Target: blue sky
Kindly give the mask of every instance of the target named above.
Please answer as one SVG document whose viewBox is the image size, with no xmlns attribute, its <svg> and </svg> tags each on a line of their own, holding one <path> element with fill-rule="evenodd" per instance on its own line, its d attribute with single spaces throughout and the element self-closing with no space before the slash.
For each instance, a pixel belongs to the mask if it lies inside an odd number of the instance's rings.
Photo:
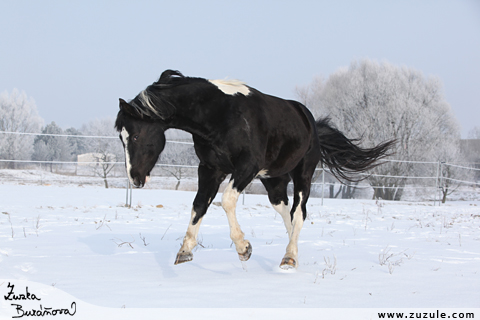
<svg viewBox="0 0 480 320">
<path fill-rule="evenodd" d="M 348 66 L 353 60 L 367 58 L 420 69 L 425 75 L 438 76 L 443 82 L 445 95 L 462 127 L 462 137 L 475 126 L 480 126 L 480 0 L 435 1 L 281 1 L 244 0 L 240 1 L 137 1 L 0 1 L 0 92 L 19 88 L 35 99 L 40 114 L 47 123 L 54 121 L 64 128 L 79 127 L 93 118 L 115 117 L 118 109 L 118 98 L 131 99 L 142 89 L 157 79 L 164 69 L 178 69 L 186 75 L 215 79 L 228 77 L 240 79 L 263 92 L 290 99 L 294 97 L 295 86 L 308 84 L 315 76 L 327 77 L 338 68 Z"/>
</svg>

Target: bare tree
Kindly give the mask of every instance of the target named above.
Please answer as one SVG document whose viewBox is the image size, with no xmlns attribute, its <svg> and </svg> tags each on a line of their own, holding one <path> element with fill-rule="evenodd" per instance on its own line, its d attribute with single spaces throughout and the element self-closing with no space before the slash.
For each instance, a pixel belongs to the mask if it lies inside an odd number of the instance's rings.
<svg viewBox="0 0 480 320">
<path fill-rule="evenodd" d="M 195 176 L 197 169 L 185 167 L 188 166 L 197 167 L 199 162 L 193 147 L 193 142 L 190 134 L 179 130 L 173 130 L 173 129 L 166 132 L 167 143 L 165 148 L 160 157 L 159 163 L 168 164 L 162 167 L 162 171 L 167 173 L 172 176 L 177 180 L 175 190 L 178 190 L 181 183 L 182 179 Z"/>
<path fill-rule="evenodd" d="M 105 187 L 109 188 L 108 179 L 109 175 L 119 159 L 122 159 L 123 152 L 121 144 L 119 139 L 101 138 L 104 137 L 115 137 L 119 135 L 114 128 L 114 120 L 110 118 L 104 119 L 96 119 L 83 126 L 81 131 L 82 131 L 87 135 L 98 136 L 98 138 L 91 139 L 91 143 L 87 147 L 87 151 L 90 152 L 96 164 L 92 166 L 94 174 L 100 177 L 104 180 Z"/>
<path fill-rule="evenodd" d="M 10 94 L 7 92 L 0 93 L 0 131 L 26 133 L 38 133 L 43 124 L 43 120 L 38 114 L 35 102 L 32 98 L 28 98 L 25 92 L 20 92 L 15 88 Z M 34 136 L 30 135 L 10 134 L 0 134 L 0 158 L 12 160 L 30 160 L 33 150 L 33 146 Z M 8 167 L 12 168 L 16 167 L 15 163 L 11 162 Z"/>
<path fill-rule="evenodd" d="M 181 167 L 171 166 L 167 166 L 162 169 L 166 172 L 167 172 L 174 177 L 177 181 L 176 185 L 175 186 L 175 190 L 178 190 L 179 187 L 182 179 L 183 178 L 185 177 L 187 170 L 184 169 L 186 168 Z"/>
<path fill-rule="evenodd" d="M 108 179 L 109 174 L 115 166 L 117 161 L 116 160 L 116 156 L 108 152 L 109 151 L 105 149 L 96 153 L 92 153 L 92 156 L 95 160 L 96 164 L 92 165 L 93 170 L 95 174 L 103 179 L 104 181 L 105 188 L 109 188 Z"/>
<path fill-rule="evenodd" d="M 314 88 L 298 88 L 297 92 L 307 105 L 317 115 L 329 116 L 339 129 L 351 138 L 361 138 L 366 147 L 370 147 L 393 138 L 397 140 L 394 159 L 406 161 L 430 161 L 434 160 L 444 161 L 445 150 L 454 151 L 458 149 L 459 127 L 449 105 L 446 101 L 442 92 L 442 83 L 436 78 L 427 78 L 419 71 L 404 67 L 397 67 L 385 62 L 380 63 L 366 59 L 358 62 L 353 62 L 349 68 L 343 68 L 330 75 L 326 82 L 315 81 L 311 86 L 318 86 Z M 400 200 L 407 182 L 406 175 L 415 173 L 416 167 L 410 162 L 388 162 L 371 170 L 375 175 L 367 179 L 372 186 L 381 186 L 374 189 L 374 198 Z"/>
</svg>

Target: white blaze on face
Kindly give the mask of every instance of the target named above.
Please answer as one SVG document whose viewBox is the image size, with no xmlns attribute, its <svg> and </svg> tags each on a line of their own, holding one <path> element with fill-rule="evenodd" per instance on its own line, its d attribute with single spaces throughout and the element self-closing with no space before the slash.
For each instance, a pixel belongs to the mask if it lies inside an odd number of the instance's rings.
<svg viewBox="0 0 480 320">
<path fill-rule="evenodd" d="M 121 131 L 121 135 L 123 143 L 124 143 L 125 151 L 125 159 L 127 175 L 131 183 L 133 183 L 133 180 L 131 176 L 131 165 L 130 158 L 128 150 L 128 141 L 129 135 L 124 126 Z"/>
<path fill-rule="evenodd" d="M 250 90 L 246 85 L 244 82 L 237 80 L 210 80 L 208 81 L 218 87 L 221 91 L 228 95 L 243 94 L 244 96 L 248 96 L 250 94 Z"/>
</svg>

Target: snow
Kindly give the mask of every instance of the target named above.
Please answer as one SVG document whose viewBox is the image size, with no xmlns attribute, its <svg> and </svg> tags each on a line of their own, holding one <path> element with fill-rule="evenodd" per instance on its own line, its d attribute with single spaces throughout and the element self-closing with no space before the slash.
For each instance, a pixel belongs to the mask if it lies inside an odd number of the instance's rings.
<svg viewBox="0 0 480 320">
<path fill-rule="evenodd" d="M 219 204 L 221 193 L 215 199 L 202 223 L 193 261 L 175 266 L 174 261 L 188 224 L 194 192 L 150 189 L 133 190 L 133 208 L 125 207 L 125 190 L 120 188 L 108 189 L 74 182 L 55 186 L 10 184 L 4 179 L 0 185 L 0 297 L 7 293 L 7 283 L 15 283 L 19 291 L 34 287 L 43 292 L 54 291 L 93 307 L 124 308 L 300 308 L 467 308 L 480 308 L 480 201 L 457 201 L 438 206 L 425 202 L 390 202 L 382 201 L 325 199 L 322 207 L 320 199 L 311 198 L 307 206 L 308 214 L 299 242 L 299 266 L 297 270 L 283 272 L 278 266 L 285 252 L 288 238 L 281 218 L 273 209 L 265 195 L 246 195 L 243 204 L 241 195 L 237 208 L 237 216 L 245 236 L 254 247 L 250 261 L 240 262 L 230 239 L 226 215 Z M 1 299 L 0 312 L 13 312 L 10 304 Z"/>
</svg>

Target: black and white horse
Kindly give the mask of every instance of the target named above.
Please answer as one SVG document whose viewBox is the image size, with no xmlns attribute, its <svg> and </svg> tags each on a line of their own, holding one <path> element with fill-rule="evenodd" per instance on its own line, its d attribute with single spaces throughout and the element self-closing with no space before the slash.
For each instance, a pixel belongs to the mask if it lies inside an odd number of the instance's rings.
<svg viewBox="0 0 480 320">
<path fill-rule="evenodd" d="M 193 259 L 192 249 L 197 245 L 196 239 L 202 219 L 215 196 L 222 181 L 231 173 L 231 178 L 223 194 L 222 205 L 226 213 L 230 227 L 230 235 L 240 259 L 244 262 L 250 258 L 252 247 L 239 226 L 235 212 L 238 197 L 253 179 L 258 177 L 266 188 L 270 202 L 283 219 L 289 236 L 289 241 L 285 255 L 280 264 L 281 268 L 296 268 L 298 252 L 297 244 L 306 214 L 306 204 L 309 197 L 312 177 L 319 160 L 326 164 L 337 177 L 348 178 L 350 173 L 366 171 L 376 165 L 375 161 L 384 156 L 393 142 L 387 142 L 371 149 L 362 149 L 330 125 L 328 119 L 322 119 L 316 122 L 308 109 L 299 102 L 285 100 L 259 92 L 239 81 L 221 80 L 209 80 L 184 76 L 178 71 L 166 70 L 155 83 L 149 86 L 128 103 L 120 98 L 120 108 L 115 125 L 125 149 L 126 166 L 128 178 L 137 187 L 143 187 L 166 142 L 164 132 L 172 127 L 192 133 L 196 153 L 200 161 L 198 169 L 198 190 L 193 203 L 190 222 L 181 248 L 177 255 L 175 264 L 186 262 Z M 287 185 L 292 179 L 294 186 L 293 206 L 287 197 Z"/>
</svg>

